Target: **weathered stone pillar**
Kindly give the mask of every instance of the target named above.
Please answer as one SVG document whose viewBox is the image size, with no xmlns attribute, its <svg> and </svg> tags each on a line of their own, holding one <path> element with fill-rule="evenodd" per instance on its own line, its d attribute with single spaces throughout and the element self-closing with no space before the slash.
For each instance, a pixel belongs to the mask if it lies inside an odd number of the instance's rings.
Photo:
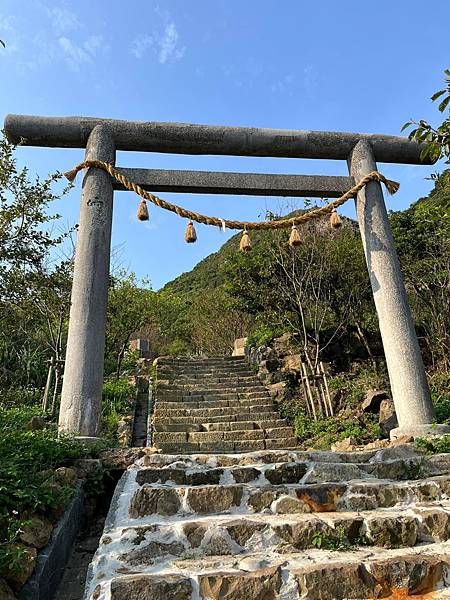
<svg viewBox="0 0 450 600">
<path fill-rule="evenodd" d="M 101 169 L 90 168 L 84 177 L 76 249 L 66 358 L 59 421 L 59 431 L 70 433 L 83 438 L 97 438 L 100 432 L 100 422 L 108 287 L 113 203 L 113 189 L 110 176 Z M 86 159 L 97 159 L 115 164 L 115 147 L 113 138 L 107 126 L 99 125 L 92 130 L 86 148 Z"/>
<path fill-rule="evenodd" d="M 398 419 L 399 427 L 391 432 L 391 439 L 403 435 L 419 435 L 449 431 L 449 427 L 432 425 L 435 418 L 422 359 L 398 260 L 380 182 L 371 182 L 359 192 L 356 201 L 357 215 L 382 338 L 393 398 Z M 371 145 L 366 141 L 361 141 L 356 144 L 348 160 L 350 174 L 357 180 L 377 168 Z"/>
</svg>

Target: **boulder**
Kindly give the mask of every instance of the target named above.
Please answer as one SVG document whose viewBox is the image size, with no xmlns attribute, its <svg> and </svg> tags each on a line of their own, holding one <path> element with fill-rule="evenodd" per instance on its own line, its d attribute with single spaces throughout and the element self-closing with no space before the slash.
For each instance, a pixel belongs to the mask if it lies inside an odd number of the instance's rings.
<svg viewBox="0 0 450 600">
<path fill-rule="evenodd" d="M 380 404 L 379 409 L 379 424 L 382 432 L 385 437 L 389 437 L 390 431 L 398 426 L 398 422 L 393 401 L 389 399 L 383 399 Z"/>
<path fill-rule="evenodd" d="M 43 417 L 37 416 L 35 416 L 31 418 L 31 420 L 27 423 L 26 428 L 29 430 L 33 431 L 45 429 L 46 425 L 46 423 Z"/>
<path fill-rule="evenodd" d="M 345 452 L 354 450 L 357 444 L 357 442 L 355 438 L 351 437 L 347 437 L 342 440 L 335 443 L 331 445 L 331 450 L 334 452 Z"/>
<path fill-rule="evenodd" d="M 65 486 L 73 486 L 77 479 L 77 472 L 75 469 L 68 467 L 58 467 L 54 473 L 55 479 L 60 485 Z"/>
<path fill-rule="evenodd" d="M 274 351 L 278 356 L 283 357 L 292 354 L 292 350 L 296 348 L 297 344 L 295 334 L 287 332 L 281 336 L 273 340 L 272 347 Z"/>
<path fill-rule="evenodd" d="M 45 518 L 37 515 L 32 515 L 22 527 L 22 531 L 19 537 L 20 541 L 29 546 L 39 549 L 47 545 L 51 535 L 53 528 L 52 524 Z"/>
<path fill-rule="evenodd" d="M 283 360 L 282 371 L 294 371 L 298 373 L 302 371 L 300 354 L 292 354 L 287 356 Z"/>
<path fill-rule="evenodd" d="M 23 551 L 20 561 L 20 571 L 17 572 L 10 569 L 6 569 L 5 576 L 7 583 L 14 592 L 18 592 L 23 586 L 33 572 L 35 567 L 37 552 L 36 548 L 27 546 L 20 544 L 15 544 L 18 549 Z"/>
<path fill-rule="evenodd" d="M 374 389 L 369 389 L 366 393 L 363 401 L 361 405 L 362 411 L 366 412 L 377 413 L 383 400 L 389 399 L 387 392 Z"/>
</svg>

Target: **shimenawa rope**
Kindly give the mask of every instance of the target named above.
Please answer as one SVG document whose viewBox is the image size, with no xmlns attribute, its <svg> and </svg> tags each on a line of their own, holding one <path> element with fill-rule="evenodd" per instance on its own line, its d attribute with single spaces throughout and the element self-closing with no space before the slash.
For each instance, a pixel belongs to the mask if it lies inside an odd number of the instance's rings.
<svg viewBox="0 0 450 600">
<path fill-rule="evenodd" d="M 148 213 L 145 200 L 149 201 L 161 208 L 175 213 L 180 217 L 189 219 L 189 225 L 193 228 L 192 221 L 217 227 L 242 230 L 248 236 L 247 230 L 258 230 L 281 229 L 307 222 L 310 220 L 319 218 L 327 214 L 331 214 L 331 226 L 337 228 L 342 223 L 335 209 L 342 205 L 370 182 L 377 181 L 384 184 L 389 194 L 394 194 L 399 188 L 399 183 L 393 181 L 386 178 L 378 171 L 374 171 L 364 176 L 351 188 L 340 197 L 328 203 L 322 207 L 315 208 L 301 215 L 289 218 L 267 221 L 249 222 L 224 219 L 191 211 L 177 205 L 170 203 L 147 191 L 123 175 L 109 163 L 97 160 L 86 160 L 63 175 L 72 183 L 80 170 L 91 167 L 102 169 L 127 189 L 136 193 L 142 198 L 138 211 L 138 219 L 143 220 L 148 220 Z M 290 236 L 294 241 L 293 245 L 298 245 L 298 239 L 294 230 Z M 246 249 L 250 249 L 249 244 L 245 242 Z M 194 241 L 191 230 L 190 241 Z"/>
</svg>

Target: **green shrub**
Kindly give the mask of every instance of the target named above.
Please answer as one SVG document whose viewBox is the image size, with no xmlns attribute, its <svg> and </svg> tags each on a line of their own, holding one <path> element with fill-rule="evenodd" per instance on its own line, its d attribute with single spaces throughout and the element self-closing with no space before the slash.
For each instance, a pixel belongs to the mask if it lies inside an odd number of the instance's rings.
<svg viewBox="0 0 450 600">
<path fill-rule="evenodd" d="M 51 519 L 58 514 L 59 510 L 66 505 L 73 493 L 72 487 L 59 485 L 55 480 L 54 471 L 57 467 L 69 464 L 73 459 L 86 456 L 87 450 L 84 446 L 67 437 L 59 436 L 55 424 L 49 423 L 46 429 L 31 431 L 25 427 L 33 416 L 43 416 L 39 408 L 26 406 L 7 409 L 0 406 L 0 578 L 4 575 L 7 568 L 20 569 L 21 553 L 15 546 L 15 542 L 26 519 L 33 513 L 40 513 Z"/>
<path fill-rule="evenodd" d="M 117 432 L 118 424 L 121 418 L 131 413 L 133 410 L 135 402 L 135 388 L 130 384 L 126 378 L 115 380 L 107 380 L 103 386 L 103 390 L 101 423 L 102 437 L 107 444 L 111 446 L 117 446 Z"/>
<path fill-rule="evenodd" d="M 255 330 L 247 339 L 246 346 L 249 347 L 258 347 L 268 345 L 274 339 L 281 336 L 286 331 L 279 327 L 273 327 L 266 325 L 262 325 Z"/>
<path fill-rule="evenodd" d="M 359 445 L 381 437 L 381 430 L 378 423 L 378 419 L 377 415 L 368 413 L 359 419 L 332 417 L 327 417 L 321 418 L 315 421 L 304 412 L 301 412 L 294 417 L 294 423 L 295 433 L 299 440 L 299 443 L 305 446 L 312 446 L 318 449 L 327 449 L 334 443 L 342 440 L 348 437 L 353 437 Z"/>
</svg>

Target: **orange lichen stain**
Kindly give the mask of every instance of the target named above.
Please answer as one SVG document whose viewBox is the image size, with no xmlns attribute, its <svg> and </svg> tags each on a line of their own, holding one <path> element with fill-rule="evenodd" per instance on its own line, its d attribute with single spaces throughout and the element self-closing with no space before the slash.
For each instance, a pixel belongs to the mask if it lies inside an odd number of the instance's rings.
<svg viewBox="0 0 450 600">
<path fill-rule="evenodd" d="M 402 588 L 394 588 L 390 590 L 392 595 L 386 596 L 382 596 L 383 600 L 434 600 L 439 598 L 439 591 L 434 591 L 428 592 L 421 594 L 410 594 L 408 589 Z"/>
</svg>

